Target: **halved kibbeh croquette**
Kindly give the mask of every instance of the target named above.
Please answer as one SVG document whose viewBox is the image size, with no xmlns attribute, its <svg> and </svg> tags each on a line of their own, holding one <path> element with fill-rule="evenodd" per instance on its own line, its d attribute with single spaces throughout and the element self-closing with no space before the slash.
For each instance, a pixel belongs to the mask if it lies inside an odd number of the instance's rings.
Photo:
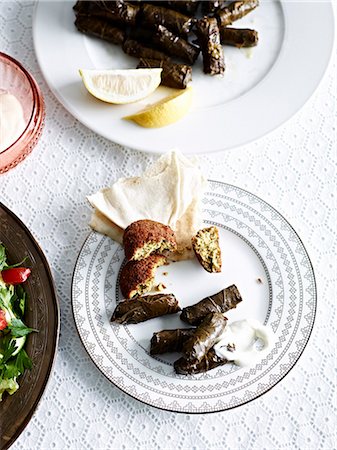
<svg viewBox="0 0 337 450">
<path fill-rule="evenodd" d="M 197 231 L 197 235 L 192 238 L 192 245 L 197 258 L 200 263 L 206 271 L 213 273 L 221 272 L 221 267 L 222 263 L 221 258 L 221 250 L 219 244 L 219 235 L 217 227 L 214 226 Z"/>
<path fill-rule="evenodd" d="M 141 295 L 151 290 L 154 283 L 156 268 L 165 264 L 167 259 L 161 255 L 153 254 L 146 258 L 138 261 L 132 260 L 133 261 L 128 261 L 121 271 L 120 280 L 120 286 L 123 296 L 127 299 L 133 298 L 137 295 Z"/>
<path fill-rule="evenodd" d="M 161 254 L 164 251 L 175 251 L 177 247 L 175 236 L 173 230 L 168 226 L 158 222 L 150 220 L 140 220 L 130 224 L 124 231 L 123 240 L 125 255 L 128 260 L 140 260 L 146 258 L 153 253 L 157 253 Z"/>
</svg>

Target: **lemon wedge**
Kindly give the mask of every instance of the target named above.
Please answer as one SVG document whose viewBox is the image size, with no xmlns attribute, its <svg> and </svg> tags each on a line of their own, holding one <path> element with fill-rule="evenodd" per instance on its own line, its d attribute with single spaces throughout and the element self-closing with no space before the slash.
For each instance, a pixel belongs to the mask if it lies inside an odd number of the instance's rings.
<svg viewBox="0 0 337 450">
<path fill-rule="evenodd" d="M 135 114 L 123 118 L 125 119 L 133 121 L 141 126 L 149 128 L 156 128 L 166 126 L 179 120 L 187 114 L 191 108 L 193 97 L 193 91 L 191 86 L 182 91 L 179 91 L 151 105 Z"/>
<path fill-rule="evenodd" d="M 84 84 L 89 93 L 95 97 L 107 103 L 122 104 L 131 103 L 142 99 L 154 92 L 161 82 L 161 68 L 151 68 L 149 69 L 136 69 L 114 70 L 94 70 L 80 69 L 79 72 L 82 78 Z"/>
</svg>

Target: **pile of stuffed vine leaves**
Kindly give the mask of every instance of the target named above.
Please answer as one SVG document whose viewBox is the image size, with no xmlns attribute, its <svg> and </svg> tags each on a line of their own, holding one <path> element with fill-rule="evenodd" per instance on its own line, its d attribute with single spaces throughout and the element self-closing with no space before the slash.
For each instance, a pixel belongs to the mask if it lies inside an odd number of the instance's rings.
<svg viewBox="0 0 337 450">
<path fill-rule="evenodd" d="M 191 0 L 184 1 L 134 0 L 97 1 L 78 0 L 73 8 L 76 16 L 75 25 L 80 32 L 100 38 L 113 44 L 120 45 L 126 54 L 139 58 L 159 61 L 163 69 L 162 74 L 162 85 L 184 90 L 191 78 L 192 66 L 198 58 L 201 49 L 203 59 L 204 73 L 212 75 L 222 75 L 225 69 L 223 45 L 229 45 L 237 47 L 252 47 L 258 44 L 258 35 L 255 30 L 234 28 L 227 28 L 233 22 L 240 19 L 255 9 L 259 5 L 259 0 L 237 0 L 229 2 L 224 0 L 211 0 L 207 1 Z M 146 67 L 155 67 L 152 62 Z M 187 65 L 175 64 L 180 61 Z M 205 16 L 198 19 L 200 13 Z M 172 65 L 169 70 L 168 60 Z M 193 32 L 197 37 L 196 41 Z"/>
</svg>

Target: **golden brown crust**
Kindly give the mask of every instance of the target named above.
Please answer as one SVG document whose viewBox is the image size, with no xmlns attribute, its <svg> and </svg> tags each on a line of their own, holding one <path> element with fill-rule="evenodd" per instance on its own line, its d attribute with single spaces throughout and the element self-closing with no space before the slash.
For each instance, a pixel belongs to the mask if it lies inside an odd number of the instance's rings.
<svg viewBox="0 0 337 450">
<path fill-rule="evenodd" d="M 192 243 L 193 249 L 198 260 L 202 266 L 205 270 L 212 273 L 216 273 L 221 272 L 221 267 L 222 263 L 221 258 L 221 250 L 219 244 L 219 235 L 217 227 L 214 226 L 200 230 L 192 239 Z"/>
<path fill-rule="evenodd" d="M 136 295 L 140 295 L 151 290 L 154 280 L 156 268 L 166 263 L 166 258 L 161 255 L 153 254 L 146 258 L 138 261 L 128 261 L 121 271 L 120 278 L 120 287 L 123 295 L 126 299 L 130 299 Z"/>
<path fill-rule="evenodd" d="M 154 253 L 161 253 L 166 250 L 175 251 L 177 246 L 175 236 L 173 230 L 168 226 L 158 222 L 150 220 L 139 220 L 131 224 L 125 229 L 123 237 L 123 242 L 126 258 L 129 260 L 139 260 L 145 258 Z"/>
</svg>

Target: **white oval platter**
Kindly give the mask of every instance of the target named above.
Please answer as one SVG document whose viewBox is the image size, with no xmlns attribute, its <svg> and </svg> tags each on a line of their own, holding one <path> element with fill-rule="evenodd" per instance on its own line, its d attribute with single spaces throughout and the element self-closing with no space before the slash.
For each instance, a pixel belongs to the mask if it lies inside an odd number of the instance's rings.
<svg viewBox="0 0 337 450">
<path fill-rule="evenodd" d="M 73 3 L 68 1 L 41 1 L 37 3 L 33 21 L 33 35 L 36 54 L 42 72 L 50 88 L 63 106 L 81 122 L 100 135 L 117 143 L 144 151 L 159 153 L 178 147 L 183 153 L 205 153 L 233 148 L 255 140 L 272 131 L 291 117 L 302 107 L 316 89 L 328 65 L 332 51 L 334 39 L 334 21 L 331 3 L 327 1 L 262 0 L 256 10 L 239 21 L 235 22 L 235 26 L 253 28 L 259 31 L 259 45 L 250 50 L 225 47 L 226 72 L 223 78 L 207 76 L 202 72 L 201 57 L 193 68 L 194 105 L 192 111 L 182 120 L 167 127 L 156 129 L 145 129 L 121 118 L 137 111 L 173 91 L 168 88 L 160 87 L 153 95 L 137 103 L 126 105 L 110 105 L 94 98 L 86 90 L 79 76 L 78 69 L 110 69 L 135 68 L 139 60 L 124 54 L 119 47 L 95 38 L 86 36 L 76 30 L 74 23 Z"/>
</svg>

